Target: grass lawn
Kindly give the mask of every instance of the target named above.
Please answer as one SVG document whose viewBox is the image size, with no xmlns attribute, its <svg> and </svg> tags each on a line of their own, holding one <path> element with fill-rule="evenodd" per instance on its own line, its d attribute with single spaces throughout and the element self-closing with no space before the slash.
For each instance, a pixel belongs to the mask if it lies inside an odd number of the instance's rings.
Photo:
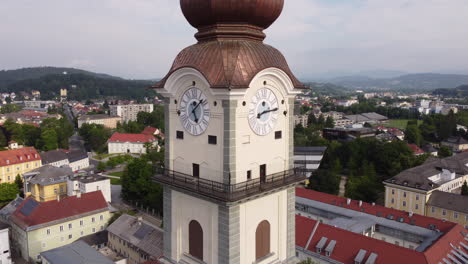
<svg viewBox="0 0 468 264">
<path fill-rule="evenodd" d="M 405 130 L 406 129 L 407 123 L 410 119 L 392 119 L 390 120 L 389 120 L 387 125 L 385 126 L 390 127 L 397 128 L 403 130 Z M 419 126 L 422 122 L 422 120 L 417 120 Z"/>
<path fill-rule="evenodd" d="M 111 185 L 121 185 L 121 179 L 110 178 L 111 182 Z"/>
<path fill-rule="evenodd" d="M 107 174 L 111 176 L 122 177 L 123 175 L 123 171 L 119 172 L 115 172 Z"/>
<path fill-rule="evenodd" d="M 93 157 L 93 158 L 97 160 L 101 160 L 106 158 L 109 157 L 117 155 L 115 154 L 110 154 L 104 153 L 102 154 L 98 154 Z"/>
</svg>

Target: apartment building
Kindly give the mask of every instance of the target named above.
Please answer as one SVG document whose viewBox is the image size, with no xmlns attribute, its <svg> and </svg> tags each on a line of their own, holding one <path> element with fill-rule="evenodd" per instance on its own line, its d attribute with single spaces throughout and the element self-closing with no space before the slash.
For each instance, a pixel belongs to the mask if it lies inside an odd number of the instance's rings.
<svg viewBox="0 0 468 264">
<path fill-rule="evenodd" d="M 12 149 L 13 150 L 0 151 L 0 183 L 13 183 L 17 175 L 21 175 L 34 169 L 38 168 L 42 166 L 41 158 L 37 151 L 32 147 L 24 147 L 26 148 Z"/>
<path fill-rule="evenodd" d="M 146 112 L 151 113 L 154 109 L 154 105 L 152 104 L 130 104 L 126 105 L 110 105 L 110 112 L 111 116 L 117 116 L 121 117 L 122 121 L 125 122 L 132 121 L 136 121 L 137 119 L 137 114 L 140 112 Z"/>
<path fill-rule="evenodd" d="M 24 184 L 24 190 L 26 197 L 30 196 L 34 199 L 39 202 L 45 202 L 55 200 L 60 197 L 63 197 L 67 195 L 67 180 L 70 176 L 74 176 L 72 170 L 68 167 L 57 167 L 50 165 L 45 165 L 37 169 L 31 171 L 22 175 Z"/>
<path fill-rule="evenodd" d="M 71 171 L 76 171 L 84 169 L 90 166 L 88 154 L 83 151 L 51 150 L 53 151 L 44 152 L 40 154 L 42 160 L 42 164 L 46 165 L 47 164 L 52 165 L 57 167 L 68 166 L 73 170 Z"/>
<path fill-rule="evenodd" d="M 432 217 L 449 221 L 457 223 L 464 227 L 468 230 L 468 196 L 461 195 L 447 192 L 443 192 L 437 190 L 432 192 L 426 206 L 426 215 Z"/>
<path fill-rule="evenodd" d="M 157 145 L 157 140 L 153 135 L 137 134 L 126 134 L 115 132 L 108 141 L 108 150 L 109 154 L 121 154 L 125 153 L 142 154 L 146 153 L 147 149 L 147 144 L 153 145 Z"/>
<path fill-rule="evenodd" d="M 308 127 L 308 115 L 294 115 L 294 126 L 296 126 L 300 124 L 301 124 L 303 128 Z"/>
<path fill-rule="evenodd" d="M 433 216 L 442 219 L 448 219 L 447 215 L 441 215 L 437 209 L 449 211 L 454 207 L 450 204 L 453 198 L 440 192 L 451 193 L 458 196 L 463 182 L 468 180 L 468 153 L 461 153 L 454 156 L 442 159 L 431 157 L 424 164 L 404 171 L 384 182 L 385 188 L 385 206 L 387 207 L 423 215 Z M 468 224 L 465 220 L 465 216 L 460 212 L 460 218 L 458 222 L 464 226 Z M 441 197 L 440 201 L 435 197 Z M 432 198 L 433 194 L 437 195 Z"/>
<path fill-rule="evenodd" d="M 138 264 L 150 260 L 158 260 L 163 254 L 163 243 L 164 231 L 161 229 L 139 218 L 125 214 L 124 214 L 107 228 L 108 232 L 108 247 L 110 248 L 120 255 L 126 257 L 128 264 Z"/>
<path fill-rule="evenodd" d="M 80 129 L 83 124 L 93 124 L 102 125 L 107 128 L 114 129 L 116 128 L 118 123 L 122 120 L 120 116 L 111 116 L 103 114 L 98 114 L 96 115 L 84 115 L 79 118 L 78 119 L 78 129 L 79 127 Z"/>
<path fill-rule="evenodd" d="M 57 200 L 45 202 L 38 202 L 30 197 L 24 200 L 22 203 L 10 217 L 12 232 L 13 247 L 18 249 L 23 259 L 32 262 L 42 261 L 39 253 L 70 244 L 82 237 L 104 230 L 110 217 L 109 207 L 103 196 L 101 191 L 96 191 L 90 193 L 82 194 Z"/>
<path fill-rule="evenodd" d="M 301 188 L 296 188 L 296 256 L 302 260 L 310 259 L 317 263 L 371 264 L 378 263 L 382 264 L 407 263 L 429 263 L 433 264 L 444 263 L 466 263 L 466 241 L 468 237 L 463 227 L 455 223 L 375 205 Z"/>
<path fill-rule="evenodd" d="M 109 178 L 98 175 L 74 175 L 76 176 L 69 177 L 67 181 L 67 196 L 73 196 L 79 193 L 84 193 L 93 192 L 99 190 L 101 191 L 106 201 L 109 203 L 111 202 L 111 186 Z"/>
</svg>

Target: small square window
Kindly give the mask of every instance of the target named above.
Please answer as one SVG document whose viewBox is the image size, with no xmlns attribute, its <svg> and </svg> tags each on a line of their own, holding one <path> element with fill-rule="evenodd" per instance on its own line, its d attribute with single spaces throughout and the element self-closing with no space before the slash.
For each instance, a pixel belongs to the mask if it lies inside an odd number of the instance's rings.
<svg viewBox="0 0 468 264">
<path fill-rule="evenodd" d="M 247 172 L 247 180 L 251 180 L 252 178 L 252 171 L 250 170 L 248 171 Z"/>
<path fill-rule="evenodd" d="M 176 138 L 179 139 L 184 139 L 184 132 L 182 131 L 176 131 Z"/>
<path fill-rule="evenodd" d="M 275 139 L 281 139 L 282 137 L 282 131 L 276 131 L 275 134 Z"/>
<path fill-rule="evenodd" d="M 72 239 L 74 237 L 70 234 L 68 237 L 68 239 Z"/>
<path fill-rule="evenodd" d="M 218 144 L 217 143 L 217 137 L 215 136 L 209 135 L 208 138 L 208 143 L 214 145 Z"/>
</svg>

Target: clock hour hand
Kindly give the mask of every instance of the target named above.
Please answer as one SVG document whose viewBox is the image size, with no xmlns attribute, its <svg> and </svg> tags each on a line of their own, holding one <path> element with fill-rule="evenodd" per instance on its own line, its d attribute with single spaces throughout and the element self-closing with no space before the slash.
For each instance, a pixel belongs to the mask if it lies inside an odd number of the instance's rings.
<svg viewBox="0 0 468 264">
<path fill-rule="evenodd" d="M 192 109 L 192 114 L 193 114 L 195 118 L 194 119 L 195 123 L 198 123 L 198 118 L 196 114 L 196 110 L 200 105 L 201 104 L 203 103 L 203 99 L 201 100 L 200 100 L 198 104 Z"/>
<path fill-rule="evenodd" d="M 261 116 L 267 113 L 277 111 L 280 109 L 276 107 L 276 108 L 265 110 L 261 113 L 258 114 L 257 117 L 259 120 L 261 117 Z"/>
</svg>

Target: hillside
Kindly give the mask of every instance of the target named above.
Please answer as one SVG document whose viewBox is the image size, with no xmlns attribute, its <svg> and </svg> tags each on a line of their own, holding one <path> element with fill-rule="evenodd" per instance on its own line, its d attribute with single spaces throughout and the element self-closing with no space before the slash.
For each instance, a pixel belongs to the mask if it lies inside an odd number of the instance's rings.
<svg viewBox="0 0 468 264">
<path fill-rule="evenodd" d="M 117 98 L 128 99 L 135 99 L 140 100 L 147 96 L 155 96 L 154 90 L 146 89 L 154 83 L 149 81 L 124 80 L 124 79 L 104 77 L 97 75 L 78 73 L 66 74 L 49 74 L 38 78 L 16 81 L 9 84 L 0 89 L 1 92 L 13 92 L 18 93 L 22 91 L 30 92 L 32 90 L 39 90 L 41 93 L 41 99 L 50 99 L 58 96 L 60 88 L 69 88 L 69 99 L 74 100 L 79 100 L 94 99 L 112 96 Z M 71 88 L 72 86 L 77 88 Z"/>
<path fill-rule="evenodd" d="M 435 95 L 439 95 L 449 97 L 468 97 L 468 85 L 464 85 L 451 89 L 437 89 L 433 91 L 434 96 Z"/>
<path fill-rule="evenodd" d="M 426 73 L 420 73 L 418 74 L 408 74 L 393 78 L 369 78 L 365 76 L 351 76 L 336 78 L 329 81 L 331 83 L 355 89 L 376 90 L 390 89 L 391 90 L 412 90 L 427 91 L 442 88 L 454 88 L 468 83 L 468 75 L 448 74 Z"/>
<path fill-rule="evenodd" d="M 4 89 L 6 86 L 15 82 L 23 80 L 40 78 L 44 76 L 53 74 L 55 75 L 67 73 L 68 74 L 82 74 L 96 77 L 112 79 L 120 79 L 120 78 L 112 76 L 105 74 L 101 74 L 87 71 L 73 68 L 55 67 L 34 67 L 30 68 L 26 68 L 11 70 L 0 70 L 0 89 Z"/>
<path fill-rule="evenodd" d="M 304 83 L 311 88 L 312 95 L 316 96 L 320 95 L 321 96 L 344 96 L 348 95 L 351 91 L 347 88 L 329 83 L 319 83 L 314 82 L 310 83 Z"/>
</svg>

